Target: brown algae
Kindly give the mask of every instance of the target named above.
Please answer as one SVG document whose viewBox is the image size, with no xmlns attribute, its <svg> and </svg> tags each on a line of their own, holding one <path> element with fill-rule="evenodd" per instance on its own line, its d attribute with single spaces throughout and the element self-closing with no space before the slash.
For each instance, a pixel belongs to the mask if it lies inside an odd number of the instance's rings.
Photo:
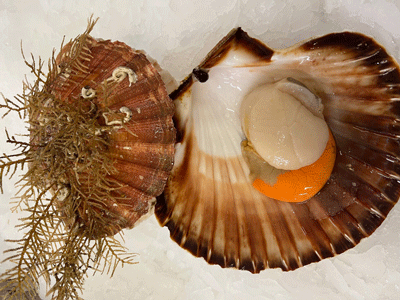
<svg viewBox="0 0 400 300">
<path fill-rule="evenodd" d="M 22 142 L 12 136 L 7 135 L 7 142 L 16 145 L 16 154 L 3 154 L 0 161 L 0 181 L 3 176 L 12 177 L 19 168 L 24 171 L 19 183 L 18 202 L 15 208 L 27 212 L 28 216 L 21 219 L 22 239 L 7 241 L 15 244 L 6 260 L 15 263 L 13 267 L 0 275 L 0 292 L 8 291 L 9 299 L 23 299 L 27 293 L 33 297 L 36 293 L 39 277 L 44 278 L 48 286 L 48 294 L 54 299 L 78 299 L 88 270 L 112 274 L 119 265 L 135 263 L 134 256 L 113 236 L 124 228 L 131 228 L 140 218 L 148 213 L 154 204 L 155 198 L 163 189 L 173 163 L 175 132 L 172 120 L 173 106 L 159 74 L 143 54 L 120 42 L 98 41 L 89 35 L 96 22 L 90 19 L 88 27 L 84 33 L 64 46 L 57 57 L 53 56 L 48 65 L 49 71 L 45 73 L 43 60 L 26 63 L 37 80 L 32 84 L 24 83 L 24 92 L 13 100 L 5 99 L 5 104 L 0 105 L 6 114 L 17 113 L 21 119 L 28 115 L 29 142 Z"/>
</svg>

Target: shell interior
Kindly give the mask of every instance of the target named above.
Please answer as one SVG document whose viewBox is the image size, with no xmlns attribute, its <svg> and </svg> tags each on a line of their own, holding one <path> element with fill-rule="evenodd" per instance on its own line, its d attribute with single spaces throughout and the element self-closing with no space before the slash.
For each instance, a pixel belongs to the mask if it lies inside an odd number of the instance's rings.
<svg viewBox="0 0 400 300">
<path fill-rule="evenodd" d="M 334 33 L 282 50 L 272 50 L 259 41 L 250 37 L 240 28 L 232 31 L 219 43 L 170 96 L 176 105 L 175 121 L 178 137 L 174 166 L 165 191 L 157 200 L 156 215 L 161 225 L 168 227 L 173 240 L 196 256 L 203 257 L 208 263 L 248 270 L 255 273 L 267 268 L 280 268 L 290 270 L 339 254 L 353 247 L 376 230 L 398 200 L 400 191 L 399 172 L 399 118 L 400 74 L 398 65 L 376 41 L 361 34 L 349 32 Z M 276 82 L 289 77 L 304 86 L 322 101 L 324 117 L 334 137 L 337 148 L 337 155 L 333 171 L 327 183 L 314 197 L 302 203 L 290 203 L 274 200 L 260 193 L 252 187 L 247 164 L 241 153 L 241 143 L 245 137 L 240 125 L 239 107 L 244 96 L 260 84 Z"/>
</svg>

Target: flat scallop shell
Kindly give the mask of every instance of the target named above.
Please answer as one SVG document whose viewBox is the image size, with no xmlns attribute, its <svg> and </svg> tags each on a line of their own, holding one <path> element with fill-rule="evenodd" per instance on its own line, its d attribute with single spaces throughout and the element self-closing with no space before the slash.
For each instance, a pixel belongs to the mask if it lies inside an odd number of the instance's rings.
<svg viewBox="0 0 400 300">
<path fill-rule="evenodd" d="M 375 40 L 361 34 L 348 32 L 334 33 L 282 50 L 272 50 L 240 29 L 236 29 L 220 42 L 171 96 L 177 106 L 176 121 L 178 132 L 176 162 L 163 195 L 159 197 L 156 206 L 156 215 L 161 225 L 168 227 L 173 240 L 196 256 L 203 257 L 207 262 L 225 267 L 233 267 L 257 273 L 266 268 L 278 268 L 290 270 L 339 254 L 353 247 L 376 230 L 399 199 L 400 190 L 399 137 L 400 132 L 399 119 L 400 74 L 398 65 Z M 227 126 L 222 119 L 213 124 L 223 124 L 215 128 L 208 127 L 219 96 L 217 90 L 210 91 L 210 102 L 198 103 L 191 96 L 194 83 L 212 80 L 213 68 L 221 66 L 227 68 L 230 63 L 233 68 L 258 68 L 274 80 L 291 77 L 303 83 L 323 101 L 325 118 L 334 136 L 337 146 L 337 157 L 331 177 L 321 191 L 309 200 L 301 203 L 290 203 L 273 200 L 252 188 L 241 154 L 224 156 L 205 153 L 205 146 L 211 153 L 216 149 L 230 149 L 232 140 L 243 138 L 234 134 L 225 139 Z M 236 57 L 227 63 L 226 57 Z"/>
<path fill-rule="evenodd" d="M 53 96 L 72 105 L 86 103 L 88 111 L 92 109 L 97 111 L 99 127 L 104 129 L 95 134 L 105 140 L 103 145 L 93 143 L 95 147 L 103 147 L 108 159 L 112 159 L 114 172 L 108 175 L 110 182 L 116 183 L 115 189 L 109 193 L 114 200 L 102 199 L 100 203 L 95 199 L 90 199 L 77 210 L 79 222 L 83 225 L 93 227 L 91 239 L 107 235 L 112 235 L 124 228 L 131 228 L 139 219 L 150 211 L 155 202 L 155 197 L 161 194 L 173 165 L 174 149 L 176 131 L 173 122 L 174 107 L 159 73 L 142 52 L 134 50 L 122 42 L 105 40 L 97 40 L 87 35 L 84 40 L 66 44 L 56 59 L 59 70 L 49 88 Z M 80 192 L 89 195 L 93 178 L 90 168 L 79 170 Z M 91 204 L 96 211 L 96 214 L 101 215 L 106 226 L 96 226 L 86 210 Z M 116 70 L 127 74 L 115 74 Z M 69 64 L 75 58 L 74 65 Z"/>
</svg>

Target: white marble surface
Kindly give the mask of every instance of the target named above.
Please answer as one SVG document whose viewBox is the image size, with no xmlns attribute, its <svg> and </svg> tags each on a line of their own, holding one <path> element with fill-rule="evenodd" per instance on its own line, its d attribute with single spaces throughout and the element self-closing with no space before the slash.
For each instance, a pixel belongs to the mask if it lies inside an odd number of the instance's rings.
<svg viewBox="0 0 400 300">
<path fill-rule="evenodd" d="M 0 91 L 9 98 L 22 91 L 22 81 L 29 70 L 24 64 L 20 51 L 22 43 L 25 54 L 31 53 L 46 60 L 50 57 L 53 48 L 58 49 L 64 34 L 67 40 L 74 37 L 85 29 L 88 17 L 92 14 L 100 19 L 92 32 L 92 36 L 122 41 L 137 49 L 144 49 L 180 82 L 218 41 L 234 27 L 240 26 L 252 36 L 260 39 L 272 47 L 283 48 L 305 39 L 331 32 L 346 30 L 358 31 L 376 38 L 396 59 L 400 61 L 400 2 L 396 0 L 377 1 L 343 0 L 339 1 L 297 0 L 279 1 L 233 0 L 168 0 L 108 0 L 102 1 L 84 0 L 62 1 L 38 0 L 0 0 Z M 218 266 L 207 265 L 203 259 L 195 258 L 170 240 L 168 229 L 159 227 L 154 215 L 135 228 L 125 232 L 124 238 L 130 251 L 138 253 L 137 264 L 119 269 L 111 280 L 107 275 L 88 276 L 83 295 L 86 299 L 301 299 L 400 299 L 400 205 L 397 205 L 373 235 L 342 255 L 286 273 L 279 270 L 267 270 L 255 275 L 241 271 L 222 269 Z M 4 192 L 0 197 L 0 252 L 10 247 L 2 240 L 19 236 L 14 227 L 21 215 L 10 212 L 10 201 L 16 191 L 14 180 L 5 180 Z M 23 123 L 11 116 L 0 120 L 0 152 L 11 151 L 10 145 L 4 145 L 6 126 L 10 133 L 27 133 Z M 0 273 L 9 265 L 1 264 Z"/>
</svg>

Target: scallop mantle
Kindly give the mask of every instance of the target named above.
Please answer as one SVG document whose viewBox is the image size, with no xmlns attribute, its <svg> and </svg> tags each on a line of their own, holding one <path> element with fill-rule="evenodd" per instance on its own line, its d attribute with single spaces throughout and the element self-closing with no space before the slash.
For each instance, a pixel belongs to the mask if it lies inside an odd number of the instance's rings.
<svg viewBox="0 0 400 300">
<path fill-rule="evenodd" d="M 169 228 L 171 238 L 194 255 L 203 258 L 209 263 L 246 270 L 256 273 L 267 268 L 278 268 L 290 270 L 339 254 L 357 245 L 361 239 L 370 236 L 384 220 L 399 198 L 400 188 L 399 139 L 400 133 L 399 118 L 400 75 L 398 63 L 376 41 L 362 34 L 350 32 L 333 33 L 281 50 L 273 50 L 238 28 L 233 30 L 223 39 L 214 48 L 170 96 L 176 105 L 175 121 L 178 135 L 175 157 L 176 161 L 164 192 L 157 200 L 155 212 L 160 224 Z M 216 117 L 216 111 L 225 109 L 224 96 L 216 88 L 207 90 L 208 95 L 201 100 L 192 97 L 196 88 L 203 83 L 212 82 L 218 71 L 223 74 L 228 84 L 233 86 L 245 77 L 235 77 L 235 72 L 260 73 L 262 77 L 253 77 L 253 86 L 266 81 L 275 81 L 290 77 L 300 82 L 322 100 L 324 117 L 336 141 L 337 155 L 333 171 L 327 183 L 313 198 L 301 203 L 288 203 L 271 199 L 252 188 L 246 164 L 236 145 L 243 137 L 241 132 L 228 130 L 237 121 L 232 111 L 226 110 L 226 115 Z"/>
</svg>

